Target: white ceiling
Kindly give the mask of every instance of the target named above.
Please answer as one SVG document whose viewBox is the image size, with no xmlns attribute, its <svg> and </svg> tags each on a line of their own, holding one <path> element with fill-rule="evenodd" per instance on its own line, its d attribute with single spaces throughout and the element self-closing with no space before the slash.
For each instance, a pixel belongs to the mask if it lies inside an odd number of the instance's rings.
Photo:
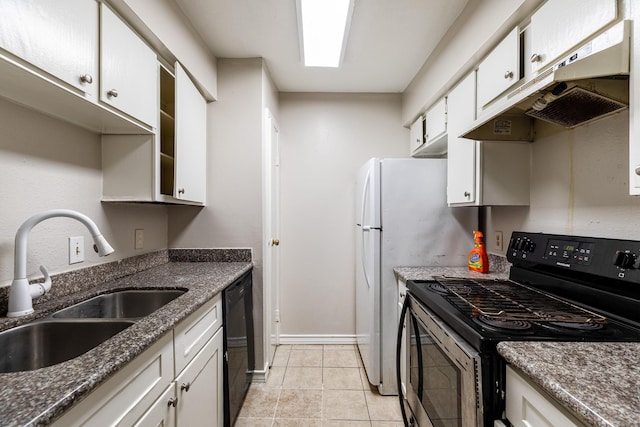
<svg viewBox="0 0 640 427">
<path fill-rule="evenodd" d="M 214 55 L 220 58 L 238 58 L 263 57 L 279 90 L 285 92 L 402 92 L 407 86 L 469 0 L 355 0 L 347 47 L 340 69 L 320 68 L 305 68 L 301 63 L 297 23 L 296 0 L 175 0 L 209 47 Z"/>
</svg>

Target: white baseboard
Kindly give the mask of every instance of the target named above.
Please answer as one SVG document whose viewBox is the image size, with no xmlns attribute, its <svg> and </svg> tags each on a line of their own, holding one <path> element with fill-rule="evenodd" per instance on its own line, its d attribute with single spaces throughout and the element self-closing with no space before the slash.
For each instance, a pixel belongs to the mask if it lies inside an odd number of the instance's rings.
<svg viewBox="0 0 640 427">
<path fill-rule="evenodd" d="M 356 335 L 304 335 L 284 334 L 280 334 L 280 344 L 352 344 L 356 344 Z"/>
<path fill-rule="evenodd" d="M 252 382 L 261 383 L 266 383 L 269 373 L 269 369 L 268 362 L 266 362 L 264 368 L 261 370 L 257 370 L 257 369 L 253 371 Z"/>
</svg>

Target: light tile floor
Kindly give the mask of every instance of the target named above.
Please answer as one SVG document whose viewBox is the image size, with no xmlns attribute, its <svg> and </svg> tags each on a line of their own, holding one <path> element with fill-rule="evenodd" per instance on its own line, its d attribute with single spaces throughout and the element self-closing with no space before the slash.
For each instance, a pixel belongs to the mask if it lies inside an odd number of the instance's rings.
<svg viewBox="0 0 640 427">
<path fill-rule="evenodd" d="M 354 345 L 282 345 L 277 348 L 272 368 L 266 383 L 252 383 L 236 423 L 236 427 L 254 426 L 259 427 L 343 427 L 403 427 L 402 419 L 397 396 L 382 396 L 374 389 L 370 387 L 358 352 Z"/>
</svg>

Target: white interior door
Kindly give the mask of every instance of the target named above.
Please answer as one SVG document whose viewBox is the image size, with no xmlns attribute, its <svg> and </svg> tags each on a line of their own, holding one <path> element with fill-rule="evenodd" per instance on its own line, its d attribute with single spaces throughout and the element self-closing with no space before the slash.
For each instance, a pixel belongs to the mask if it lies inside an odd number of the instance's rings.
<svg viewBox="0 0 640 427">
<path fill-rule="evenodd" d="M 264 286 L 265 306 L 264 312 L 265 338 L 264 342 L 265 352 L 270 367 L 272 363 L 276 347 L 279 343 L 279 325 L 280 321 L 279 304 L 279 277 L 280 273 L 279 264 L 280 242 L 279 238 L 280 232 L 279 224 L 280 214 L 280 179 L 279 168 L 280 164 L 279 151 L 279 127 L 271 112 L 266 108 L 265 113 L 265 145 L 264 149 L 265 191 L 264 240 L 265 268 Z"/>
</svg>

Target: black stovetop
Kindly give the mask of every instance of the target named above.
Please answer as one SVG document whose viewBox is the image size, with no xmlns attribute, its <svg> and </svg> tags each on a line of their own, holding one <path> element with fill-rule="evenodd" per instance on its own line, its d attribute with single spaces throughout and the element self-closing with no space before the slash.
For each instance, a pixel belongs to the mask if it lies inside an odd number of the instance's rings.
<svg viewBox="0 0 640 427">
<path fill-rule="evenodd" d="M 501 280 L 440 277 L 424 281 L 408 281 L 408 289 L 411 295 L 435 314 L 446 324 L 478 350 L 482 351 L 493 348 L 498 341 L 528 340 L 547 341 L 640 341 L 640 242 L 619 240 L 515 232 L 512 237 L 507 253 L 509 261 L 513 263 L 508 280 Z"/>
<path fill-rule="evenodd" d="M 520 317 L 501 314 L 499 310 L 490 312 L 476 308 L 487 302 L 482 298 L 486 292 L 475 292 L 479 289 L 485 291 L 497 288 L 501 291 L 506 287 L 512 290 L 520 290 L 518 282 L 486 280 L 467 282 L 467 279 L 453 278 L 458 282 L 466 282 L 464 286 L 471 290 L 473 298 L 461 294 L 458 289 L 453 291 L 444 287 L 437 280 L 423 281 L 408 281 L 409 293 L 480 352 L 493 347 L 500 341 L 625 341 L 640 341 L 640 330 L 621 321 L 590 310 L 583 317 L 570 319 L 575 313 L 557 312 L 557 306 L 551 306 L 549 311 L 539 310 L 530 317 L 524 316 Z M 569 311 L 576 311 L 577 304 L 572 304 Z M 469 298 L 473 304 L 469 305 Z"/>
</svg>

